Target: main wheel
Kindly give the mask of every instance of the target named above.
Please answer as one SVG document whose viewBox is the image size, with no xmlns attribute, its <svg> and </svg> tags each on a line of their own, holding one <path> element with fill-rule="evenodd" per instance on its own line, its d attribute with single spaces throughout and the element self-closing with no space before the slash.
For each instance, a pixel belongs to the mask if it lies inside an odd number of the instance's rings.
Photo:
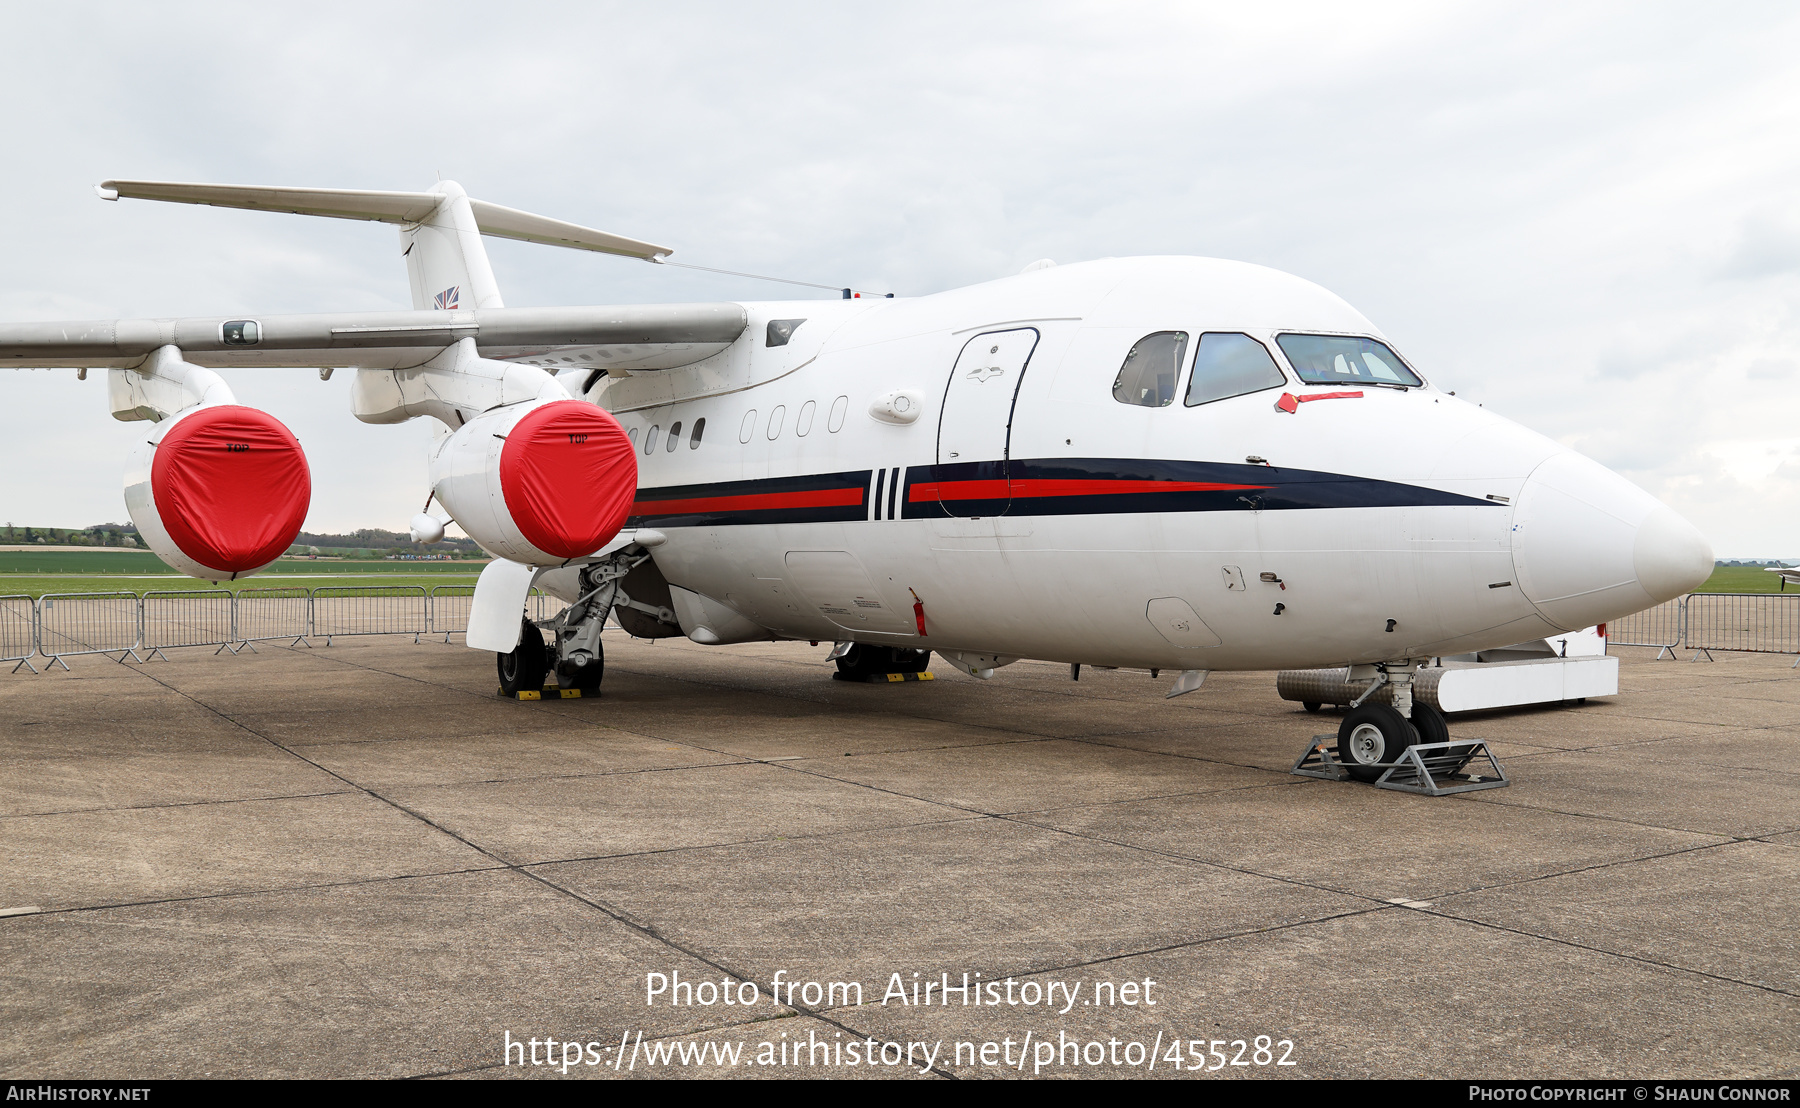
<svg viewBox="0 0 1800 1108">
<path fill-rule="evenodd" d="M 893 658 L 892 667 L 888 672 L 919 673 L 927 669 L 931 655 L 930 651 L 900 647 L 889 649 Z"/>
<path fill-rule="evenodd" d="M 584 696 L 597 696 L 602 679 L 604 666 L 604 654 L 602 645 L 596 640 L 592 658 L 584 664 L 577 666 L 558 656 L 553 667 L 559 687 L 563 689 L 579 689 Z"/>
<path fill-rule="evenodd" d="M 836 660 L 837 671 L 844 679 L 863 680 L 868 677 L 893 671 L 894 660 L 891 648 L 862 644 L 853 644 L 845 654 Z"/>
<path fill-rule="evenodd" d="M 596 653 L 594 660 L 576 670 L 573 674 L 560 677 L 564 687 L 579 689 L 584 697 L 598 696 L 601 684 L 604 666 L 603 653 Z"/>
<path fill-rule="evenodd" d="M 1390 705 L 1366 703 L 1347 712 L 1339 727 L 1337 747 L 1338 757 L 1353 778 L 1365 782 L 1374 782 L 1384 771 L 1379 764 L 1397 761 L 1407 747 L 1418 741 L 1418 734 L 1411 724 Z"/>
<path fill-rule="evenodd" d="M 497 667 L 502 694 L 510 696 L 523 691 L 542 690 L 549 667 L 548 651 L 540 631 L 527 619 L 522 625 L 520 642 L 513 651 L 497 655 Z"/>
</svg>

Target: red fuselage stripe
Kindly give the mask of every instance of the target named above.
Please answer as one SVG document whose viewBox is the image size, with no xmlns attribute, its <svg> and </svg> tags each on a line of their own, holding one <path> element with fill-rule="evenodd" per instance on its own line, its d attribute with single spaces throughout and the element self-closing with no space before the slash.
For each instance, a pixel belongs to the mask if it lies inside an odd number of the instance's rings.
<svg viewBox="0 0 1800 1108">
<path fill-rule="evenodd" d="M 631 511 L 632 516 L 683 515 L 701 513 L 852 506 L 861 504 L 865 490 L 861 487 L 778 493 L 752 494 L 634 502 Z"/>
<path fill-rule="evenodd" d="M 993 480 L 959 481 L 915 484 L 909 491 L 908 501 L 913 503 L 940 500 L 981 500 L 1180 492 L 1252 490 L 1265 489 L 1272 486 L 1228 483 L 1101 479 L 1023 479 L 1011 482 L 997 479 Z"/>
</svg>

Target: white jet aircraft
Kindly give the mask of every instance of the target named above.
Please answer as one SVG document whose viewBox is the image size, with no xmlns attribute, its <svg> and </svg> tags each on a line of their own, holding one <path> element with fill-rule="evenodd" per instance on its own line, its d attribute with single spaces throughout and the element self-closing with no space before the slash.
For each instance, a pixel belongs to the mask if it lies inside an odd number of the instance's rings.
<svg viewBox="0 0 1800 1108">
<path fill-rule="evenodd" d="M 450 181 L 418 193 L 108 181 L 99 194 L 397 223 L 415 311 L 224 319 L 216 317 L 0 325 L 0 364 L 107 368 L 114 417 L 156 422 L 128 466 L 126 500 L 142 536 L 171 566 L 212 581 L 257 572 L 290 545 L 310 504 L 309 469 L 294 437 L 272 416 L 238 405 L 212 367 L 354 367 L 353 414 L 366 422 L 439 421 L 430 463 L 414 538 L 435 542 L 450 518 L 494 557 L 477 585 L 467 643 L 496 653 L 504 690 L 599 685 L 602 625 L 611 614 L 632 634 L 718 644 L 762 640 L 832 640 L 839 670 L 850 676 L 922 670 L 931 650 L 977 679 L 1021 658 L 1181 672 L 1169 696 L 1194 691 L 1210 670 L 1352 666 L 1352 679 L 1393 685 L 1392 707 L 1369 700 L 1344 716 L 1338 753 L 1365 773 L 1415 742 L 1448 740 L 1443 715 L 1411 697 L 1411 675 L 1424 660 L 1550 637 L 1636 612 L 1689 591 L 1712 572 L 1710 544 L 1674 511 L 1590 459 L 1431 386 L 1370 321 L 1325 288 L 1261 266 L 1206 258 L 1146 257 L 1030 267 L 1018 276 L 917 298 L 506 309 L 479 237 L 487 234 L 661 262 L 670 249 L 475 200 Z M 533 583 L 573 603 L 540 634 L 520 618 Z"/>
<path fill-rule="evenodd" d="M 1800 567 L 1783 567 L 1778 565 L 1774 567 L 1767 567 L 1765 571 L 1779 574 L 1780 591 L 1785 591 L 1786 584 L 1793 583 L 1800 585 Z"/>
</svg>

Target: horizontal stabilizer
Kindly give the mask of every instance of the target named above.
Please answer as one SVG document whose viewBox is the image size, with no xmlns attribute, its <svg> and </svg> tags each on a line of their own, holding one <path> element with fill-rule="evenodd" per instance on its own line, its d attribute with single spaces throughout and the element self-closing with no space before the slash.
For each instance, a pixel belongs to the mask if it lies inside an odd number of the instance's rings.
<svg viewBox="0 0 1800 1108">
<path fill-rule="evenodd" d="M 231 185 L 173 182 L 108 180 L 95 189 L 104 200 L 130 198 L 404 224 L 423 222 L 445 197 L 435 193 Z"/>
<path fill-rule="evenodd" d="M 427 221 L 448 196 L 440 192 L 408 192 L 169 182 L 108 180 L 95 189 L 104 200 L 130 198 L 414 225 Z M 481 234 L 651 260 L 673 254 L 673 249 L 470 198 L 469 203 Z"/>
<path fill-rule="evenodd" d="M 653 260 L 672 254 L 671 248 L 651 244 L 471 198 L 470 203 L 481 233 L 489 236 Z"/>
</svg>

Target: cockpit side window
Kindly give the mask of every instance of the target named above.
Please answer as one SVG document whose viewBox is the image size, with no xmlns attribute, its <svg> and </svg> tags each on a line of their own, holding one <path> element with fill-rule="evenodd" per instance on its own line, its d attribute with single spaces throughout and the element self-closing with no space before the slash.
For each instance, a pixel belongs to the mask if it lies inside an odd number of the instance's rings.
<svg viewBox="0 0 1800 1108">
<path fill-rule="evenodd" d="M 1287 380 L 1264 345 L 1250 336 L 1240 333 L 1209 333 L 1202 334 L 1197 349 L 1194 368 L 1184 402 L 1186 406 L 1195 406 L 1284 385 Z"/>
<path fill-rule="evenodd" d="M 1283 334 L 1276 337 L 1278 343 L 1302 381 L 1309 384 L 1364 384 L 1394 387 L 1422 387 L 1423 383 L 1388 346 L 1376 340 L 1354 336 Z"/>
<path fill-rule="evenodd" d="M 1114 399 L 1123 404 L 1153 407 L 1167 406 L 1173 402 L 1189 336 L 1186 332 L 1166 331 L 1147 335 L 1134 344 L 1120 369 L 1113 386 Z"/>
</svg>

